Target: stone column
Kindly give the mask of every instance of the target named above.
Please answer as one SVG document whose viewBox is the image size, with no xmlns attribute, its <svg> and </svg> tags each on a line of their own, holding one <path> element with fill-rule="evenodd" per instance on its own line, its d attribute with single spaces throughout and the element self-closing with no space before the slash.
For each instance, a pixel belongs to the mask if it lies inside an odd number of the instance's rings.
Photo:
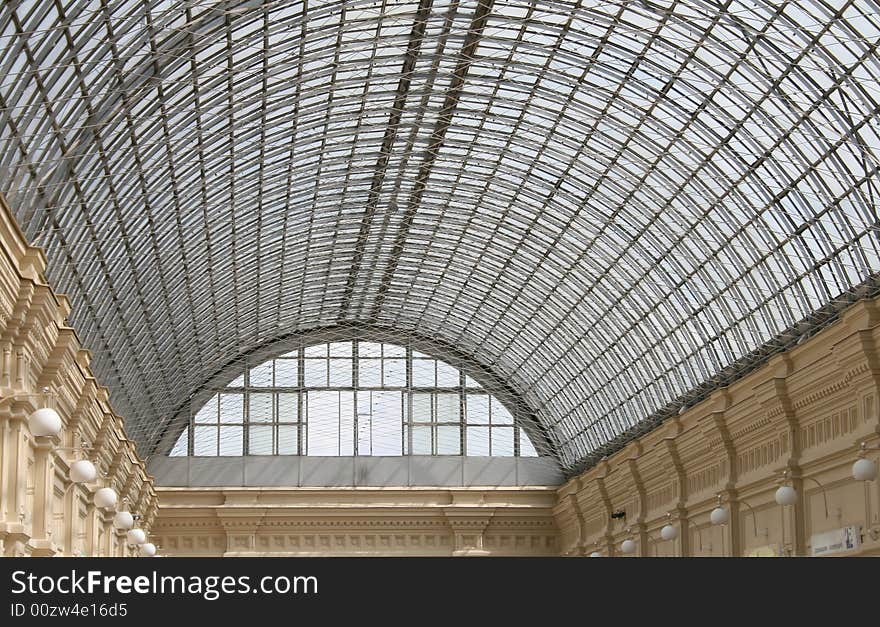
<svg viewBox="0 0 880 627">
<path fill-rule="evenodd" d="M 32 512 L 32 537 L 30 543 L 33 548 L 32 555 L 37 556 L 53 556 L 58 551 L 52 536 L 52 528 L 54 493 L 54 482 L 55 466 L 52 451 L 58 443 L 58 438 L 42 437 L 36 437 L 34 445 L 35 469 L 35 485 Z"/>
</svg>

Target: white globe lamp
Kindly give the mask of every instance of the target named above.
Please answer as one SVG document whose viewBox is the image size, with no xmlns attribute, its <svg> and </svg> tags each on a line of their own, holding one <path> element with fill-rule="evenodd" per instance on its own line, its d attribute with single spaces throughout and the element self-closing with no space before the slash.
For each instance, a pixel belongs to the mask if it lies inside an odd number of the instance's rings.
<svg viewBox="0 0 880 627">
<path fill-rule="evenodd" d="M 597 551 L 593 551 L 590 555 L 590 557 L 596 558 L 597 557 L 602 557 L 602 555 L 601 553 Z"/>
<path fill-rule="evenodd" d="M 711 511 L 710 516 L 710 520 L 713 525 L 721 525 L 726 524 L 729 520 L 729 512 L 725 507 L 718 506 Z"/>
<path fill-rule="evenodd" d="M 140 545 L 140 554 L 145 557 L 151 557 L 155 556 L 156 552 L 156 548 L 154 544 L 146 542 Z"/>
<path fill-rule="evenodd" d="M 88 483 L 95 480 L 97 476 L 97 469 L 91 461 L 87 460 L 78 460 L 71 464 L 68 475 L 71 482 L 78 484 Z"/>
<path fill-rule="evenodd" d="M 667 524 L 661 528 L 660 534 L 662 539 L 666 541 L 670 541 L 676 539 L 678 536 L 678 529 L 675 525 Z"/>
<path fill-rule="evenodd" d="M 876 479 L 877 475 L 877 466 L 872 460 L 865 458 L 860 458 L 852 465 L 852 475 L 855 480 L 860 481 L 872 481 Z"/>
<path fill-rule="evenodd" d="M 784 485 L 779 487 L 775 493 L 775 500 L 778 504 L 783 506 L 790 505 L 794 505 L 797 501 L 797 491 L 791 486 Z"/>
<path fill-rule="evenodd" d="M 102 487 L 97 490 L 94 495 L 93 500 L 95 506 L 100 509 L 108 509 L 116 506 L 117 500 L 117 494 L 112 488 L 106 487 Z"/>
<path fill-rule="evenodd" d="M 116 529 L 123 530 L 128 530 L 132 529 L 134 522 L 133 515 L 127 511 L 118 511 L 114 517 L 113 524 Z"/>
<path fill-rule="evenodd" d="M 146 543 L 146 534 L 142 529 L 138 528 L 133 528 L 128 531 L 126 535 L 127 543 L 130 545 L 140 545 Z"/>
<path fill-rule="evenodd" d="M 635 552 L 636 548 L 636 543 L 631 539 L 627 539 L 622 542 L 620 547 L 622 553 L 627 554 L 631 554 Z"/>
<path fill-rule="evenodd" d="M 62 429 L 62 421 L 60 416 L 53 408 L 47 408 L 38 409 L 31 414 L 28 419 L 28 426 L 33 436 L 58 436 Z"/>
</svg>

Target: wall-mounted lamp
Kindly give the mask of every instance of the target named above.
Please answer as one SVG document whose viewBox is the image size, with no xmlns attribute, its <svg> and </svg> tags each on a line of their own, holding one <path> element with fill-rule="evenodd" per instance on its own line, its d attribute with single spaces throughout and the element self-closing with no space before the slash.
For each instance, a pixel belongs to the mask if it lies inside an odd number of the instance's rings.
<svg viewBox="0 0 880 627">
<path fill-rule="evenodd" d="M 867 458 L 867 452 L 870 450 L 880 450 L 880 447 L 871 447 L 865 442 L 861 442 L 860 446 L 858 459 L 854 463 L 852 467 L 852 475 L 855 480 L 860 481 L 872 481 L 877 478 L 878 472 L 876 463 L 872 460 Z"/>
<path fill-rule="evenodd" d="M 93 502 L 96 507 L 100 509 L 110 509 L 116 506 L 118 499 L 117 493 L 111 487 L 100 487 L 95 493 L 93 497 Z"/>
<path fill-rule="evenodd" d="M 789 483 L 789 470 L 783 470 L 783 483 L 776 491 L 774 496 L 776 503 L 782 506 L 788 506 L 795 505 L 798 499 L 797 490 Z M 808 480 L 813 482 L 822 490 L 825 514 L 828 519 L 828 512 L 827 493 L 823 485 L 817 479 L 810 477 L 802 477 L 802 480 Z"/>
<path fill-rule="evenodd" d="M 38 409 L 29 415 L 28 422 L 28 426 L 33 436 L 44 436 L 55 437 L 59 435 L 62 429 L 63 425 L 61 418 L 57 411 L 48 407 Z"/>
<path fill-rule="evenodd" d="M 133 528 L 128 531 L 126 535 L 127 543 L 130 545 L 137 546 L 141 545 L 145 543 L 147 539 L 146 534 L 143 529 L 139 528 Z"/>
<path fill-rule="evenodd" d="M 63 422 L 57 411 L 49 406 L 48 400 L 50 392 L 48 387 L 43 387 L 40 393 L 32 394 L 15 394 L 10 397 L 11 400 L 17 400 L 25 398 L 32 398 L 37 397 L 41 399 L 43 407 L 39 408 L 30 414 L 27 421 L 29 429 L 32 435 L 40 437 L 55 437 L 59 435 L 63 427 Z"/>
<path fill-rule="evenodd" d="M 729 510 L 722 505 L 722 498 L 721 494 L 717 494 L 717 505 L 710 513 L 710 522 L 714 525 L 723 525 L 728 523 L 730 518 Z"/>
<path fill-rule="evenodd" d="M 153 543 L 145 542 L 140 545 L 139 550 L 141 555 L 145 557 L 151 557 L 156 556 L 157 548 Z"/>
<path fill-rule="evenodd" d="M 661 538 L 665 541 L 670 541 L 674 540 L 678 537 L 679 533 L 678 527 L 671 523 L 671 513 L 667 512 L 666 517 L 668 522 L 661 528 L 660 532 Z"/>
<path fill-rule="evenodd" d="M 726 525 L 730 519 L 730 513 L 728 508 L 723 505 L 722 498 L 722 493 L 717 494 L 717 505 L 710 513 L 710 522 L 714 525 Z M 739 498 L 737 502 L 746 506 L 752 515 L 754 536 L 757 537 L 757 523 L 756 512 L 749 503 Z"/>
<path fill-rule="evenodd" d="M 623 554 L 631 554 L 635 552 L 637 548 L 636 542 L 632 538 L 628 537 L 620 544 L 620 549 Z M 631 533 L 631 529 L 629 527 L 625 530 L 628 535 Z"/>
</svg>

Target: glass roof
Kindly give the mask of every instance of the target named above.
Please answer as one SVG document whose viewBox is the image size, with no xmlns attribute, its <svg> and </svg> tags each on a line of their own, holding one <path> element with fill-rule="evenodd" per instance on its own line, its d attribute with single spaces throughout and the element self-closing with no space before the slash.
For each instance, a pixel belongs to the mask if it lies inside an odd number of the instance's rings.
<svg viewBox="0 0 880 627">
<path fill-rule="evenodd" d="M 32 241 L 47 248 L 51 280 L 75 305 L 72 322 L 95 355 L 95 369 L 144 452 L 154 449 L 169 418 L 228 363 L 283 336 L 346 325 L 391 329 L 451 345 L 513 388 L 542 426 L 562 467 L 572 471 L 825 323 L 845 304 L 874 290 L 880 265 L 877 234 L 880 4 L 873 0 L 673 0 L 546 2 L 471 0 L 372 1 L 28 0 L 0 3 L 0 187 Z"/>
</svg>

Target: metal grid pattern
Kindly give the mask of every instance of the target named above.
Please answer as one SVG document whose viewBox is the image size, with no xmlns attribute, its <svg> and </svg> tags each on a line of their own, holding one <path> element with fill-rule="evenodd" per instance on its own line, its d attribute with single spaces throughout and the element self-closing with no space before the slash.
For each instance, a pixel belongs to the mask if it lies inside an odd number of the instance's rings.
<svg viewBox="0 0 880 627">
<path fill-rule="evenodd" d="M 242 372 L 226 386 L 217 388 L 208 402 L 198 399 L 191 403 L 188 420 L 177 422 L 183 429 L 168 454 L 172 456 L 306 455 L 339 456 L 465 455 L 470 456 L 537 456 L 537 451 L 522 426 L 530 416 L 519 417 L 473 378 L 452 365 L 405 346 L 356 340 L 308 345 L 299 342 L 298 348 L 266 360 L 247 360 Z"/>
<path fill-rule="evenodd" d="M 876 0 L 668 0 L 515 2 L 502 0 L 338 1 L 11 0 L 0 7 L 0 186 L 31 239 L 47 248 L 52 282 L 73 299 L 76 325 L 134 438 L 151 451 L 175 411 L 228 361 L 288 334 L 345 324 L 377 325 L 452 345 L 514 388 L 543 427 L 561 466 L 570 471 L 829 320 L 846 302 L 874 290 L 879 266 L 877 232 L 880 6 Z"/>
</svg>

